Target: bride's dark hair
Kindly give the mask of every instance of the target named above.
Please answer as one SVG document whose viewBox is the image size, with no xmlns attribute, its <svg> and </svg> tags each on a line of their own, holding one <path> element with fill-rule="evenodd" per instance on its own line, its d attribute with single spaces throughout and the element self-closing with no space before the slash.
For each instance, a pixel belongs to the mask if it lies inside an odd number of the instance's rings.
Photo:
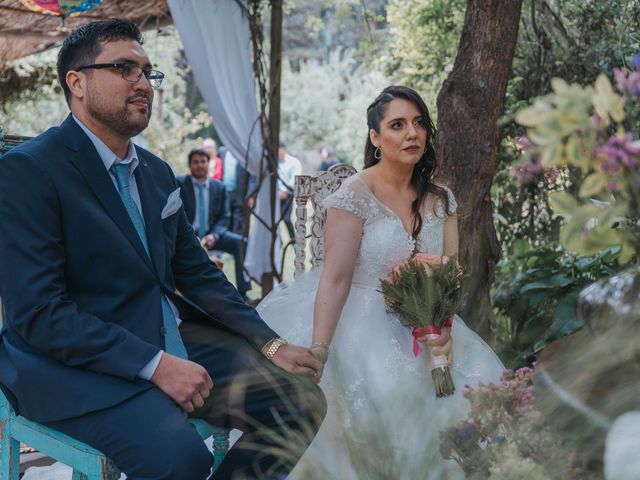
<svg viewBox="0 0 640 480">
<path fill-rule="evenodd" d="M 436 129 L 429 115 L 428 109 L 424 101 L 416 91 L 406 86 L 389 86 L 383 90 L 367 109 L 367 122 L 368 128 L 380 133 L 380 122 L 384 117 L 388 104 L 396 98 L 404 99 L 414 104 L 420 113 L 427 130 L 427 145 L 424 153 L 413 169 L 411 180 L 411 184 L 418 194 L 417 198 L 412 204 L 413 219 L 412 224 L 412 235 L 415 239 L 420 232 L 423 222 L 420 212 L 420 208 L 427 193 L 431 192 L 444 202 L 445 212 L 449 212 L 449 199 L 446 190 L 432 182 L 433 175 L 436 168 L 435 141 Z M 364 157 L 364 169 L 368 168 L 380 162 L 375 156 L 376 147 L 372 144 L 369 134 L 367 134 Z"/>
</svg>

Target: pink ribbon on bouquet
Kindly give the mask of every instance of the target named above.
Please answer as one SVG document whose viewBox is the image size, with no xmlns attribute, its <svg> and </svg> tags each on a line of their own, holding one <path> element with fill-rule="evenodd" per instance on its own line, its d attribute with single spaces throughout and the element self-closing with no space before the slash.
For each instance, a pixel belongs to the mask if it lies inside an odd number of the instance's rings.
<svg viewBox="0 0 640 480">
<path fill-rule="evenodd" d="M 415 358 L 420 354 L 422 350 L 420 344 L 417 339 L 420 337 L 427 335 L 431 335 L 438 336 L 442 333 L 440 328 L 434 325 L 430 325 L 426 327 L 415 327 L 412 329 L 413 343 L 413 353 Z M 444 322 L 444 327 L 451 328 L 452 324 L 452 317 L 451 317 Z"/>
</svg>

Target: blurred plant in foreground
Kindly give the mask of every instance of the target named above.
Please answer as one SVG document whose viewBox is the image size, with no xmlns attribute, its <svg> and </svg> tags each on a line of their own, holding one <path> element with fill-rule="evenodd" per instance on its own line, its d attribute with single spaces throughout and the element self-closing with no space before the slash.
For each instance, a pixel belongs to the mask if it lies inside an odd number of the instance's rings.
<svg viewBox="0 0 640 480">
<path fill-rule="evenodd" d="M 550 193 L 549 200 L 553 211 L 567 220 L 560 231 L 560 241 L 570 250 L 589 255 L 594 254 L 608 246 L 617 245 L 621 246 L 620 263 L 628 263 L 640 249 L 640 143 L 635 132 L 631 131 L 636 125 L 638 113 L 637 105 L 640 94 L 640 56 L 634 58 L 634 72 L 621 68 L 614 72 L 620 94 L 616 93 L 608 78 L 602 73 L 593 86 L 584 87 L 555 78 L 551 82 L 553 93 L 537 98 L 532 106 L 520 110 L 516 115 L 516 121 L 527 128 L 527 140 L 531 148 L 525 163 L 538 157 L 545 168 L 566 167 L 579 169 L 584 178 L 577 193 L 561 192 Z"/>
<path fill-rule="evenodd" d="M 464 395 L 471 402 L 471 409 L 467 419 L 440 432 L 441 452 L 444 458 L 455 460 L 463 469 L 468 479 L 504 479 L 523 478 L 539 480 L 590 478 L 582 468 L 579 454 L 560 440 L 554 429 L 545 423 L 545 418 L 536 406 L 533 382 L 534 371 L 528 367 L 505 371 L 499 384 L 480 385 L 476 390 L 465 387 Z"/>
</svg>

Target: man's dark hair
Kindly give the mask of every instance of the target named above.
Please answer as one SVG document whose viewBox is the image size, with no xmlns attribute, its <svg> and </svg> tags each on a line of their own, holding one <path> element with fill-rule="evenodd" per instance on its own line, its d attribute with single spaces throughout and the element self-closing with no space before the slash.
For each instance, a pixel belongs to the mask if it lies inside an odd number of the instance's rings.
<svg viewBox="0 0 640 480">
<path fill-rule="evenodd" d="M 66 81 L 66 76 L 68 72 L 81 66 L 93 63 L 102 50 L 101 43 L 128 39 L 143 43 L 143 39 L 138 26 L 128 20 L 120 19 L 110 19 L 89 23 L 74 30 L 66 37 L 58 54 L 57 67 L 58 77 L 63 89 L 67 103 L 70 105 L 71 93 Z"/>
<path fill-rule="evenodd" d="M 210 156 L 209 155 L 204 149 L 196 148 L 190 151 L 188 155 L 188 165 L 191 165 L 192 157 L 195 155 L 200 155 L 206 157 L 208 162 L 210 160 Z"/>
</svg>

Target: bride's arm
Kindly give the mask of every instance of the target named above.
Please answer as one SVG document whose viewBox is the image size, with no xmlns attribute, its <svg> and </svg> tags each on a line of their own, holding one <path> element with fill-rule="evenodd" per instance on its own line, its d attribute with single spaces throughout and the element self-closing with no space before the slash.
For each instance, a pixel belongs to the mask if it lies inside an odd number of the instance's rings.
<svg viewBox="0 0 640 480">
<path fill-rule="evenodd" d="M 458 254 L 458 244 L 459 240 L 458 235 L 458 228 L 457 215 L 454 214 L 447 217 L 444 223 L 443 230 L 443 255 L 450 257 Z"/>
<path fill-rule="evenodd" d="M 312 344 L 326 347 L 314 348 L 313 352 L 326 362 L 326 354 L 335 331 L 344 305 L 349 294 L 354 270 L 363 230 L 363 220 L 357 216 L 342 209 L 329 208 L 325 228 L 325 252 L 324 265 L 315 299 Z"/>
</svg>

